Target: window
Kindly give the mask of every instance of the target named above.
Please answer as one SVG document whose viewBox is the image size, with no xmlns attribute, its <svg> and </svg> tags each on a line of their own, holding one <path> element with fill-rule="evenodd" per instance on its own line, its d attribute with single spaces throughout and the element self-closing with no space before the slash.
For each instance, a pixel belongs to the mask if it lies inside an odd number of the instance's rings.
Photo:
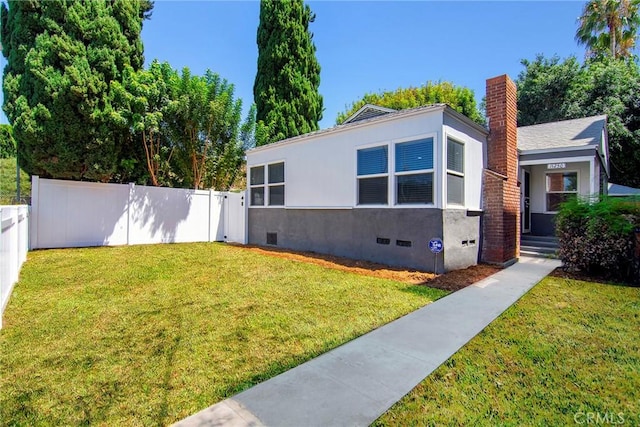
<svg viewBox="0 0 640 427">
<path fill-rule="evenodd" d="M 561 203 L 565 202 L 571 198 L 576 197 L 578 188 L 578 176 L 577 172 L 560 172 L 556 173 L 548 173 L 546 176 L 546 188 L 547 186 L 546 203 L 547 211 L 552 212 L 558 211 Z"/>
<path fill-rule="evenodd" d="M 252 167 L 250 170 L 250 196 L 251 206 L 264 206 L 265 202 L 264 201 L 265 196 L 264 189 L 264 173 L 265 169 L 264 166 L 259 166 L 257 167 Z"/>
<path fill-rule="evenodd" d="M 426 204 L 433 203 L 433 137 L 419 140 L 395 144 L 395 167 L 396 201 L 397 204 Z"/>
<path fill-rule="evenodd" d="M 388 146 L 380 146 L 371 148 L 361 149 L 357 151 L 358 200 L 358 205 L 382 205 L 388 203 Z"/>
<path fill-rule="evenodd" d="M 454 204 L 464 205 L 464 144 L 458 142 L 448 138 L 447 141 L 447 203 Z"/>
<path fill-rule="evenodd" d="M 285 197 L 284 170 L 284 162 L 269 164 L 266 168 L 266 180 L 265 177 L 265 166 L 258 166 L 250 168 L 250 202 L 251 206 L 265 206 L 267 199 L 269 206 L 284 206 Z"/>
<path fill-rule="evenodd" d="M 284 162 L 278 163 L 268 165 L 268 176 L 269 206 L 284 206 L 285 197 L 284 174 Z"/>
</svg>

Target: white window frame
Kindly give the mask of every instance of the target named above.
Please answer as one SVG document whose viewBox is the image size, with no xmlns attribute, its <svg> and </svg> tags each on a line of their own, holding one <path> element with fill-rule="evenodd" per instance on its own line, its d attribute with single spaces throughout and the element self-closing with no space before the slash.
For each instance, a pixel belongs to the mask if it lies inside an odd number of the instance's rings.
<svg viewBox="0 0 640 427">
<path fill-rule="evenodd" d="M 545 195 L 544 201 L 545 205 L 545 213 L 555 214 L 559 211 L 553 211 L 549 210 L 547 195 L 550 194 L 576 194 L 576 198 L 580 191 L 580 174 L 579 170 L 569 169 L 565 170 L 545 171 L 545 191 L 544 195 Z M 576 191 L 549 191 L 549 175 L 556 174 L 567 174 L 570 173 L 576 173 Z"/>
<path fill-rule="evenodd" d="M 354 206 L 358 208 L 388 208 L 390 205 L 389 200 L 390 202 L 393 193 L 389 181 L 390 172 L 392 165 L 392 152 L 391 154 L 392 146 L 387 142 L 376 142 L 355 147 L 355 173 L 356 177 L 355 184 L 355 195 Z M 387 150 L 387 172 L 385 173 L 362 175 L 358 175 L 358 151 L 373 148 L 381 148 L 386 146 Z M 375 178 L 387 177 L 387 204 L 359 204 L 359 183 L 360 179 Z"/>
<path fill-rule="evenodd" d="M 436 196 L 436 187 L 437 183 L 435 169 L 436 171 L 437 157 L 437 134 L 433 133 L 428 134 L 424 134 L 392 140 L 392 146 L 390 158 L 391 165 L 393 168 L 393 183 L 391 191 L 393 196 L 393 207 L 398 208 L 410 208 L 423 207 L 432 208 L 435 206 Z M 415 170 L 411 171 L 396 172 L 395 153 L 396 145 L 427 139 L 432 139 L 432 168 L 428 169 Z M 429 203 L 398 203 L 397 186 L 397 177 L 401 176 L 425 174 L 430 173 L 432 177 L 432 201 Z"/>
<path fill-rule="evenodd" d="M 255 207 L 258 208 L 262 208 L 267 206 L 267 193 L 265 189 L 267 180 L 267 169 L 266 164 L 258 164 L 254 165 L 249 165 L 249 177 L 248 181 L 249 189 L 249 207 L 251 208 Z M 252 178 L 252 169 L 263 167 L 263 184 L 251 184 Z M 253 190 L 259 188 L 263 188 L 263 204 L 259 205 L 254 205 L 252 194 Z"/>
<path fill-rule="evenodd" d="M 452 207 L 457 208 L 466 206 L 466 185 L 465 172 L 467 164 L 466 157 L 466 143 L 450 135 L 446 135 L 444 143 L 445 159 L 444 167 L 446 172 L 445 175 L 445 202 L 447 207 L 451 206 Z M 463 169 L 462 173 L 448 168 L 448 158 L 449 154 L 448 145 L 449 140 L 455 143 L 462 145 L 462 157 Z M 462 203 L 453 202 L 449 202 L 448 195 L 448 175 L 454 175 L 462 178 L 463 181 Z"/>
<path fill-rule="evenodd" d="M 285 208 L 287 199 L 286 196 L 286 181 L 287 169 L 285 160 L 278 160 L 265 163 L 256 164 L 248 166 L 249 172 L 249 180 L 248 184 L 249 190 L 249 208 Z M 269 166 L 279 164 L 281 163 L 284 165 L 284 178 L 283 182 L 273 183 L 269 183 Z M 280 205 L 271 205 L 270 195 L 269 197 L 270 187 L 282 186 L 284 189 L 284 204 Z M 264 182 L 261 184 L 251 185 L 251 169 L 262 167 L 264 168 Z M 254 205 L 251 191 L 255 188 L 263 188 L 263 195 L 264 204 L 260 205 Z"/>
</svg>

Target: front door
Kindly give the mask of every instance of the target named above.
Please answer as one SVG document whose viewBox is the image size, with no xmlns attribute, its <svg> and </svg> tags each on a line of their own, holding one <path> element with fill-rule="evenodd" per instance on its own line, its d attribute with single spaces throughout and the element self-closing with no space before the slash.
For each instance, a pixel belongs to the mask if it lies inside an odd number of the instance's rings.
<svg viewBox="0 0 640 427">
<path fill-rule="evenodd" d="M 530 174 L 527 170 L 523 170 L 523 195 L 522 218 L 522 233 L 530 233 L 531 229 L 531 220 L 530 197 Z"/>
</svg>

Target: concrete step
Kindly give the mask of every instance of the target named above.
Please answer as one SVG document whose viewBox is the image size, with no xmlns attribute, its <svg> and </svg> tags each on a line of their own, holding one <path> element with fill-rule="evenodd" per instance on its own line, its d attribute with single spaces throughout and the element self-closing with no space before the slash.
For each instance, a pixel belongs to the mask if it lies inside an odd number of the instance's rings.
<svg viewBox="0 0 640 427">
<path fill-rule="evenodd" d="M 527 246 L 540 247 L 547 248 L 558 249 L 559 245 L 557 241 L 556 242 L 543 240 L 536 240 L 524 239 L 525 238 L 521 239 L 521 246 Z"/>
<path fill-rule="evenodd" d="M 530 245 L 521 245 L 520 251 L 521 255 L 536 257 L 547 258 L 557 258 L 557 247 L 540 246 Z"/>
<path fill-rule="evenodd" d="M 553 243 L 558 243 L 558 238 L 554 236 L 539 236 L 527 234 L 523 234 L 522 236 L 521 234 L 521 240 L 524 241 L 546 242 Z"/>
</svg>

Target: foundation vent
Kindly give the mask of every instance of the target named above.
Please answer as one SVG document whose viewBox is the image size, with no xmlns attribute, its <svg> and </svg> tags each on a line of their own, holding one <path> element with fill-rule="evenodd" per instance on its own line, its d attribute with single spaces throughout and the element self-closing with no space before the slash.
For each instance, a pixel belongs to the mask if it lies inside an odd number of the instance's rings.
<svg viewBox="0 0 640 427">
<path fill-rule="evenodd" d="M 396 245 L 402 247 L 410 247 L 412 246 L 412 242 L 411 241 L 401 240 L 396 240 Z"/>
<path fill-rule="evenodd" d="M 266 235 L 266 243 L 269 245 L 277 245 L 277 233 L 273 233 L 267 232 Z"/>
<path fill-rule="evenodd" d="M 389 245 L 390 243 L 390 239 L 388 238 L 379 238 L 379 236 L 376 240 L 376 243 L 384 245 Z"/>
</svg>

